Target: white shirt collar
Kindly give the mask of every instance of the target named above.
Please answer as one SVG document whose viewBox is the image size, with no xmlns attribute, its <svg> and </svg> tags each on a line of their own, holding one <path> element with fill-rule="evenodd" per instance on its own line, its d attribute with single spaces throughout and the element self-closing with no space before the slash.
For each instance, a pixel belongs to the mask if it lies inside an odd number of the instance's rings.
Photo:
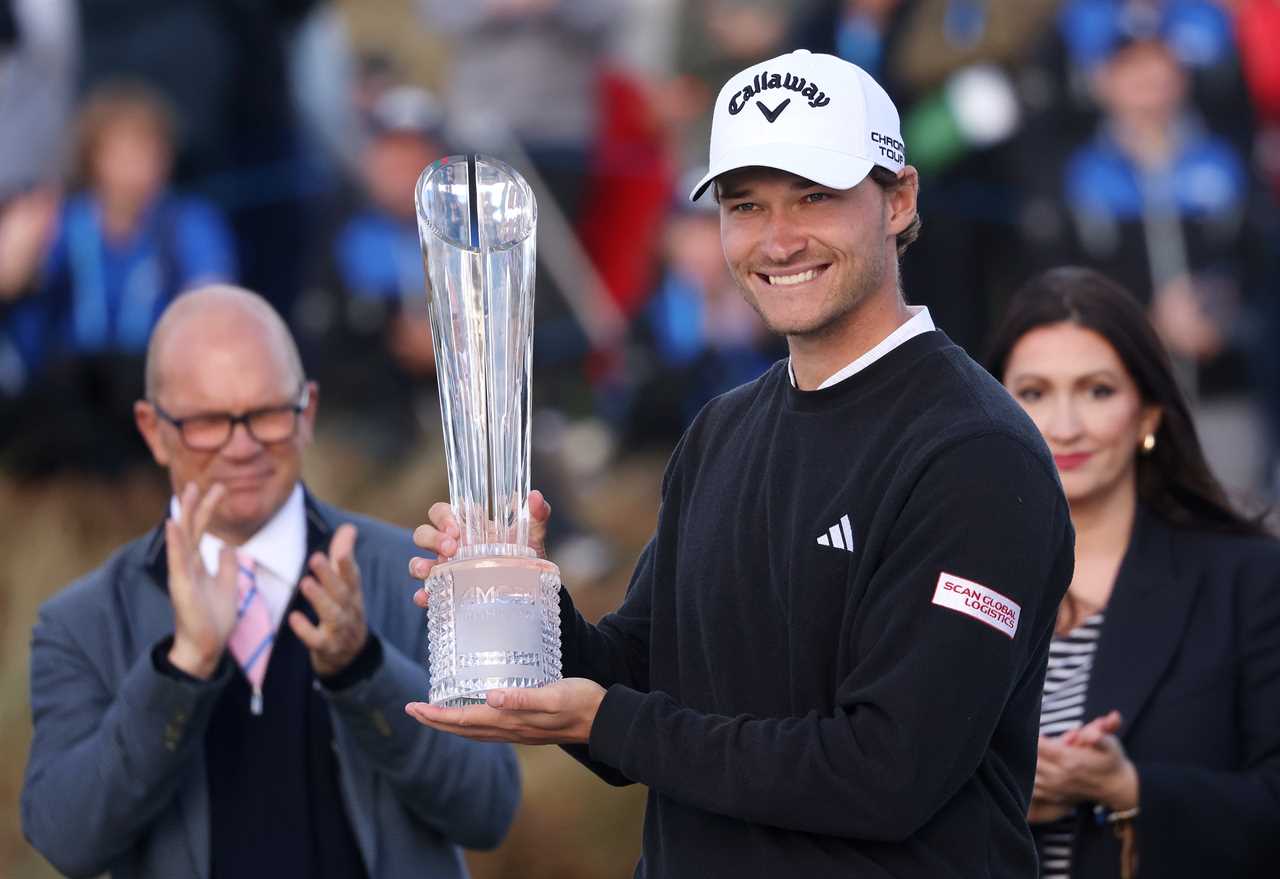
<svg viewBox="0 0 1280 879">
<path fill-rule="evenodd" d="M 244 544 L 238 550 L 249 554 L 260 568 L 265 568 L 282 583 L 293 584 L 300 578 L 306 554 L 306 521 L 303 490 L 299 482 L 294 487 L 286 501 L 266 523 Z M 202 538 L 200 548 L 201 555 L 210 571 L 216 571 L 218 555 L 225 542 L 206 531 Z M 170 516 L 176 520 L 180 519 L 180 510 L 176 496 L 170 500 Z"/>
<path fill-rule="evenodd" d="M 931 318 L 928 308 L 924 306 L 906 306 L 912 316 L 875 346 L 829 377 L 818 386 L 818 390 L 830 387 L 856 374 L 915 336 L 932 331 L 936 328 Z M 788 371 L 792 386 L 796 385 L 794 373 L 788 359 Z"/>
</svg>

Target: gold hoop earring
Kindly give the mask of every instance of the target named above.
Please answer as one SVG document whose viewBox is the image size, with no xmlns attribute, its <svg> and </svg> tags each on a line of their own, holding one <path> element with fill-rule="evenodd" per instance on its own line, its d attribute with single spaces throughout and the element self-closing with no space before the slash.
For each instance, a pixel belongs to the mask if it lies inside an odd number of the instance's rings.
<svg viewBox="0 0 1280 879">
<path fill-rule="evenodd" d="M 1156 438 L 1154 433 L 1148 433 L 1143 439 L 1140 447 L 1143 454 L 1148 455 L 1152 453 L 1156 446 Z"/>
</svg>

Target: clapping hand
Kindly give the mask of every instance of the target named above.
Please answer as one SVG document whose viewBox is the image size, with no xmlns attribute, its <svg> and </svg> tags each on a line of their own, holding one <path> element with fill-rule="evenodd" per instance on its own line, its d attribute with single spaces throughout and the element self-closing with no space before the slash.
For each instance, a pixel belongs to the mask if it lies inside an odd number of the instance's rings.
<svg viewBox="0 0 1280 879">
<path fill-rule="evenodd" d="M 1136 769 L 1128 757 L 1117 735 L 1122 722 L 1120 713 L 1113 711 L 1059 737 L 1040 737 L 1036 773 L 1029 820 L 1036 822 L 1053 820 L 1068 813 L 1080 802 L 1093 802 L 1103 804 L 1116 811 L 1131 808 L 1138 804 L 1138 779 Z"/>
<path fill-rule="evenodd" d="M 33 289 L 32 282 L 38 273 L 43 256 L 55 229 L 59 205 L 59 196 L 46 188 L 13 197 L 7 204 L 0 205 L 0 304 Z"/>
<path fill-rule="evenodd" d="M 293 611 L 288 619 L 291 629 L 309 649 L 313 669 L 319 677 L 332 676 L 342 671 L 357 657 L 367 641 L 368 631 L 363 602 L 361 575 L 354 558 L 357 529 L 349 523 L 344 523 L 336 531 L 332 539 L 328 555 L 317 552 L 309 559 L 310 574 L 303 577 L 299 587 L 317 613 L 318 623 L 312 623 L 301 611 Z"/>
<path fill-rule="evenodd" d="M 169 590 L 175 618 L 175 636 L 168 658 L 175 667 L 197 678 L 209 679 L 216 668 L 235 624 L 238 598 L 237 565 L 234 550 L 225 545 L 220 553 L 217 575 L 210 576 L 198 549 L 212 514 L 226 492 L 221 484 L 215 484 L 202 495 L 195 483 L 188 483 L 179 498 L 180 520 L 166 520 L 165 529 Z"/>
</svg>

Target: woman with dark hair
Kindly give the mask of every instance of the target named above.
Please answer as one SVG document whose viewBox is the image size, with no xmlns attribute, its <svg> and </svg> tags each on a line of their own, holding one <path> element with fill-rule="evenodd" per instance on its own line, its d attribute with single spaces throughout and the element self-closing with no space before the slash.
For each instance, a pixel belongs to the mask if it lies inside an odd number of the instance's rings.
<svg viewBox="0 0 1280 879">
<path fill-rule="evenodd" d="M 1038 425 L 1056 461 L 1076 533 L 1076 568 L 1052 642 L 1043 698 L 1037 772 L 1029 814 L 1040 855 L 1042 877 L 1273 877 L 1280 858 L 1280 544 L 1233 509 L 1209 470 L 1166 354 L 1137 301 L 1123 288 L 1091 269 L 1059 268 L 1036 277 L 1014 296 L 986 363 Z"/>
</svg>

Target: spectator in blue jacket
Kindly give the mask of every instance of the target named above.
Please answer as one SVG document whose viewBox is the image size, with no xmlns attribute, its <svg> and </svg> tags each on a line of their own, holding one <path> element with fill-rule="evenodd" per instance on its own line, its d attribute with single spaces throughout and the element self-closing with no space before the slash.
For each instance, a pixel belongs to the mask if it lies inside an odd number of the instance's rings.
<svg viewBox="0 0 1280 879">
<path fill-rule="evenodd" d="M 171 192 L 168 186 L 175 137 L 171 114 L 159 98 L 140 85 L 120 83 L 103 87 L 91 95 L 80 114 L 75 174 L 84 187 L 64 202 L 50 240 L 26 311 L 15 316 L 15 330 L 25 357 L 33 369 L 60 357 L 111 352 L 141 354 L 160 312 L 181 290 L 203 281 L 232 279 L 236 273 L 236 259 L 230 235 L 220 214 L 205 201 Z"/>
<path fill-rule="evenodd" d="M 1189 70 L 1179 60 L 1175 46 L 1157 31 L 1128 32 L 1094 70 L 1094 92 L 1104 115 L 1093 137 L 1070 154 L 1062 181 L 1069 231 L 1068 255 L 1116 278 L 1150 308 L 1153 323 L 1177 360 L 1215 472 L 1233 489 L 1251 489 L 1262 483 L 1262 420 L 1249 395 L 1248 355 L 1259 340 L 1250 335 L 1258 322 L 1250 316 L 1261 304 L 1267 281 L 1265 234 L 1273 212 L 1262 187 L 1253 185 L 1248 164 L 1231 140 L 1213 128 L 1189 101 Z"/>
<path fill-rule="evenodd" d="M 66 419 L 110 418 L 112 412 L 127 412 L 127 402 L 137 397 L 136 377 L 150 333 L 165 306 L 183 290 L 201 282 L 235 279 L 236 259 L 231 236 L 220 215 L 206 202 L 171 191 L 168 184 L 176 135 L 171 114 L 161 99 L 139 84 L 120 82 L 101 87 L 90 95 L 79 114 L 75 174 L 79 187 L 49 217 L 41 234 L 27 236 L 28 246 L 41 251 L 23 260 L 33 269 L 27 277 L 6 277 L 6 297 L 14 300 L 4 331 L 22 363 L 27 403 L 14 421 L 52 425 L 60 439 L 76 434 Z M 84 449 L 87 459 L 115 465 L 120 453 L 102 456 L 95 440 L 94 450 Z M 50 445 L 25 427 L 22 434 L 38 449 L 49 449 Z M 82 456 L 64 447 L 55 458 L 72 462 Z M 116 425 L 115 436 L 129 436 L 127 425 Z M 128 447 L 140 453 L 137 442 Z M 47 409 L 53 399 L 58 409 Z"/>
</svg>

